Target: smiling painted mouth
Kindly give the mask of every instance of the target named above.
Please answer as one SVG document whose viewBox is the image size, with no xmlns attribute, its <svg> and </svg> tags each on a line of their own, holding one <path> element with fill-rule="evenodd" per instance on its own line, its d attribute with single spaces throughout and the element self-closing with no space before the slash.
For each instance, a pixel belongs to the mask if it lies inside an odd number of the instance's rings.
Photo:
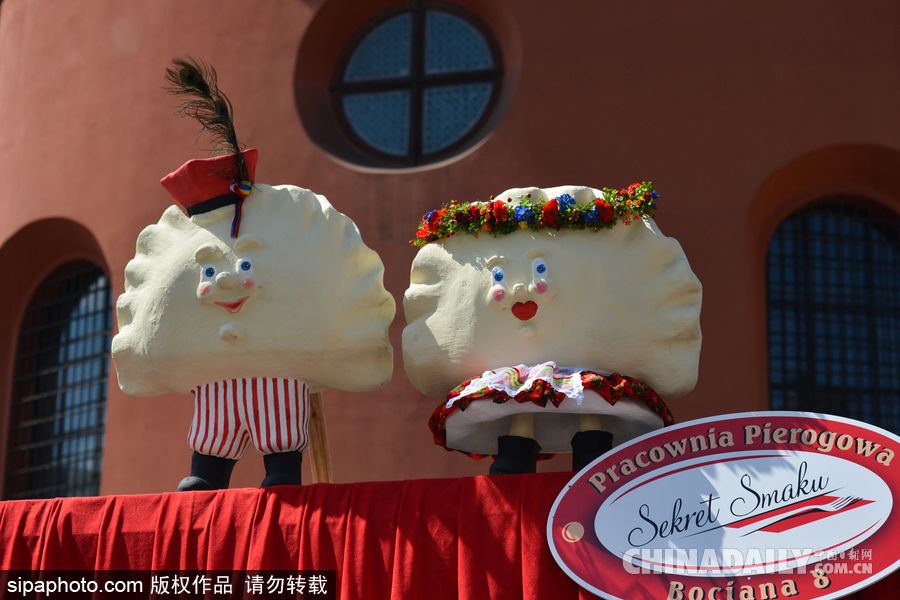
<svg viewBox="0 0 900 600">
<path fill-rule="evenodd" d="M 538 309 L 537 303 L 530 301 L 524 303 L 520 302 L 516 302 L 511 309 L 512 313 L 519 319 L 525 321 L 529 320 L 534 317 Z"/>
<path fill-rule="evenodd" d="M 236 300 L 228 302 L 214 302 L 214 304 L 221 307 L 230 313 L 238 313 L 241 309 L 245 302 L 248 300 L 249 296 L 245 296 Z"/>
</svg>

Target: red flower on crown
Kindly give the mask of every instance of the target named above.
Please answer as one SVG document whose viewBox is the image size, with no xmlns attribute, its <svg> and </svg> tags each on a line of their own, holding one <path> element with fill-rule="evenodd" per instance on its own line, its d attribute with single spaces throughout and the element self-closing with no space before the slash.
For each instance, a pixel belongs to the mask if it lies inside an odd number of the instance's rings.
<svg viewBox="0 0 900 600">
<path fill-rule="evenodd" d="M 606 223 L 614 220 L 614 214 L 613 207 L 602 198 L 597 198 L 594 203 L 599 217 L 602 222 Z"/>
<path fill-rule="evenodd" d="M 547 202 L 542 210 L 541 223 L 544 226 L 553 226 L 559 213 L 559 209 L 558 202 L 554 199 Z"/>
<path fill-rule="evenodd" d="M 428 229 L 433 232 L 437 232 L 439 228 L 440 223 L 446 213 L 446 209 L 443 208 L 436 211 L 432 211 L 428 216 Z"/>
<path fill-rule="evenodd" d="M 503 221 L 508 213 L 508 208 L 506 202 L 499 200 L 495 200 L 492 204 L 491 210 L 495 220 L 498 224 Z"/>
</svg>

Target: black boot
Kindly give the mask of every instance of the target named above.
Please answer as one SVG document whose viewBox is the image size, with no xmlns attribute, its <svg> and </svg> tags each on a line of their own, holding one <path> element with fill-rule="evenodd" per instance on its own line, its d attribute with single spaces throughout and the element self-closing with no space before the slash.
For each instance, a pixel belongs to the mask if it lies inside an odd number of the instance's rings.
<svg viewBox="0 0 900 600">
<path fill-rule="evenodd" d="M 571 443 L 573 450 L 573 471 L 578 472 L 597 458 L 601 456 L 612 448 L 613 435 L 609 432 L 597 430 L 591 430 L 589 431 L 580 431 L 573 436 Z"/>
<path fill-rule="evenodd" d="M 177 491 L 208 490 L 227 489 L 233 469 L 237 461 L 200 453 L 195 451 L 192 457 L 191 476 L 184 478 L 177 487 Z"/>
<path fill-rule="evenodd" d="M 537 458 L 542 447 L 532 438 L 509 435 L 498 437 L 498 455 L 490 467 L 489 474 L 493 475 L 504 474 L 512 474 L 535 473 Z"/>
<path fill-rule="evenodd" d="M 260 487 L 267 487 L 281 485 L 302 485 L 301 476 L 302 452 L 291 451 L 264 455 L 263 459 L 266 471 L 266 476 Z"/>
</svg>

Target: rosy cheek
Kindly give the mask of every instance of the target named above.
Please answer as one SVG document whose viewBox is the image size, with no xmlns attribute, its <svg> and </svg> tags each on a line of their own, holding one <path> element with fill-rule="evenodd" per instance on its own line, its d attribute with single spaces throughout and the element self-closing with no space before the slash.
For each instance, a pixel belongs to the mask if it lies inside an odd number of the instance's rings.
<svg viewBox="0 0 900 600">
<path fill-rule="evenodd" d="M 242 280 L 242 282 L 243 288 L 248 290 L 252 289 L 256 286 L 256 282 L 254 278 L 246 278 Z"/>
<path fill-rule="evenodd" d="M 209 283 L 202 283 L 198 288 L 198 296 L 205 296 L 209 294 L 211 290 L 211 284 Z"/>
<path fill-rule="evenodd" d="M 505 297 L 505 291 L 501 288 L 495 288 L 492 292 L 492 297 L 494 301 L 502 301 Z"/>
<path fill-rule="evenodd" d="M 542 294 L 546 292 L 548 289 L 548 284 L 543 281 L 539 281 L 535 286 L 535 290 L 538 294 Z"/>
</svg>

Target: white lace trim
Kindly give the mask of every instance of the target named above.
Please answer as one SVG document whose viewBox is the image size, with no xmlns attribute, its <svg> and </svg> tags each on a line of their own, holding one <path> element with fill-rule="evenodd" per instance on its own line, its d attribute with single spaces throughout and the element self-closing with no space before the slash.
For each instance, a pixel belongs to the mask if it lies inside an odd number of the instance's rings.
<svg viewBox="0 0 900 600">
<path fill-rule="evenodd" d="M 557 391 L 581 405 L 584 398 L 584 390 L 581 378 L 583 370 L 557 366 L 554 361 L 550 361 L 530 367 L 522 365 L 497 369 L 484 372 L 480 377 L 475 378 L 463 389 L 459 395 L 447 401 L 446 406 L 451 407 L 457 400 L 476 393 L 486 388 L 500 391 L 510 397 L 514 397 L 523 390 L 529 389 L 538 381 L 543 381 L 549 384 Z M 610 374 L 605 372 L 591 371 L 605 375 Z"/>
</svg>

